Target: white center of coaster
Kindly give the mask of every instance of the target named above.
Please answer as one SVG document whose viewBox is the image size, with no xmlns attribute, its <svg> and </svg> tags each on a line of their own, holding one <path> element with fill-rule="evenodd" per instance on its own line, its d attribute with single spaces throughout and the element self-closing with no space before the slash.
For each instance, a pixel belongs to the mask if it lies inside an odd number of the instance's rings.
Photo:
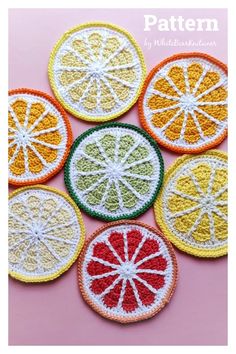
<svg viewBox="0 0 236 354">
<path fill-rule="evenodd" d="M 103 65 L 99 62 L 94 62 L 89 66 L 89 70 L 88 70 L 92 76 L 97 77 L 103 76 L 104 72 L 103 69 Z"/>
<path fill-rule="evenodd" d="M 33 227 L 31 231 L 32 233 L 32 237 L 36 240 L 41 240 L 43 237 L 43 231 L 40 225 L 36 225 L 35 227 L 34 225 L 34 229 Z"/>
<path fill-rule="evenodd" d="M 136 268 L 133 262 L 126 262 L 122 264 L 121 265 L 119 269 L 119 272 L 122 277 L 122 278 L 127 279 L 133 278 L 133 277 L 136 273 Z"/>
<path fill-rule="evenodd" d="M 206 207 L 204 208 L 210 210 L 214 207 L 214 197 L 210 196 L 207 196 L 205 197 L 201 200 L 200 201 L 202 205 L 202 207 Z"/>
<path fill-rule="evenodd" d="M 122 176 L 123 168 L 122 164 L 116 163 L 112 163 L 108 165 L 106 171 L 108 179 L 109 178 L 114 179 L 118 179 Z"/>
<path fill-rule="evenodd" d="M 191 94 L 185 94 L 181 96 L 180 99 L 179 98 L 181 108 L 186 111 L 189 112 L 193 111 L 197 106 L 197 100 L 195 96 Z"/>
<path fill-rule="evenodd" d="M 27 130 L 23 128 L 19 130 L 16 134 L 16 138 L 18 142 L 21 146 L 25 146 L 28 145 L 30 137 L 30 135 L 29 135 Z"/>
</svg>

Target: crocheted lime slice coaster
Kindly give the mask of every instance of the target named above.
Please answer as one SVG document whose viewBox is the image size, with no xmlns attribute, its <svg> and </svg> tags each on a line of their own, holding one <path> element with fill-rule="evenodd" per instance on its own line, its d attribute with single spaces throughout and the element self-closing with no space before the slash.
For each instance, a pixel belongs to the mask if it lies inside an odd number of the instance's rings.
<svg viewBox="0 0 236 354">
<path fill-rule="evenodd" d="M 181 250 L 199 257 L 218 257 L 227 254 L 227 154 L 217 150 L 212 150 L 197 156 L 189 156 L 185 155 L 177 159 L 173 165 L 168 169 L 165 175 L 163 187 L 154 205 L 156 220 L 163 232 L 170 240 L 177 247 Z"/>
<path fill-rule="evenodd" d="M 49 77 L 50 83 L 56 97 L 67 110 L 75 116 L 84 120 L 100 122 L 110 120 L 120 116 L 133 106 L 139 96 L 146 73 L 144 58 L 141 50 L 136 42 L 128 32 L 112 24 L 96 22 L 79 25 L 66 32 L 56 44 L 51 54 L 49 64 Z"/>
<path fill-rule="evenodd" d="M 29 89 L 17 89 L 9 92 L 8 121 L 8 155 L 9 159 L 8 163 L 9 183 L 16 185 L 26 185 L 44 182 L 57 173 L 62 167 L 68 155 L 72 140 L 71 126 L 64 110 L 55 100 L 46 94 L 41 92 Z"/>
<path fill-rule="evenodd" d="M 142 125 L 157 142 L 169 149 L 178 152 L 196 153 L 204 151 L 219 144 L 225 137 L 227 133 L 227 66 L 214 58 L 208 55 L 200 53 L 185 53 L 176 55 L 166 59 L 156 66 L 150 73 L 145 82 L 143 90 L 139 102 L 139 114 Z"/>
<path fill-rule="evenodd" d="M 85 230 L 81 214 L 75 203 L 65 194 L 53 188 L 40 185 L 22 188 L 18 189 L 10 195 L 9 206 L 9 274 L 16 279 L 26 282 L 42 282 L 51 280 L 59 276 L 68 269 L 77 258 L 80 251 L 83 245 L 85 236 Z"/>
<path fill-rule="evenodd" d="M 151 317 L 158 313 L 169 301 L 175 289 L 177 278 L 177 263 L 173 249 L 168 241 L 157 229 L 136 221 L 123 221 L 125 220 L 107 224 L 93 234 L 88 240 L 79 260 L 79 283 L 82 295 L 86 302 L 97 312 L 108 319 L 124 323 L 133 322 L 146 319 Z"/>
<path fill-rule="evenodd" d="M 164 166 L 161 154 L 155 141 L 142 130 L 135 126 L 127 124 L 117 123 L 110 123 L 88 130 L 77 138 L 72 147 L 69 157 L 65 166 L 65 183 L 70 194 L 77 204 L 89 214 L 93 216 L 106 220 L 116 220 L 126 218 L 133 218 L 147 210 L 154 201 L 162 183 Z"/>
</svg>

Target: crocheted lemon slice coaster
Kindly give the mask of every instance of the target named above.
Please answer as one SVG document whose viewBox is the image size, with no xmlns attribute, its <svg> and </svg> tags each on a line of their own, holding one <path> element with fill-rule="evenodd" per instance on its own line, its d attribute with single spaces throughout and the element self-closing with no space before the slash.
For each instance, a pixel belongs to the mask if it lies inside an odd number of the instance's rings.
<svg viewBox="0 0 236 354">
<path fill-rule="evenodd" d="M 196 256 L 203 257 L 218 257 L 227 254 L 227 154 L 217 150 L 212 150 L 197 156 L 189 156 L 185 155 L 177 159 L 173 165 L 168 169 L 165 175 L 163 187 L 154 205 L 156 221 L 160 226 L 164 234 L 181 250 Z"/>
<path fill-rule="evenodd" d="M 172 56 L 163 61 L 152 70 L 146 80 L 139 102 L 139 114 L 142 125 L 155 140 L 162 145 L 171 150 L 179 152 L 195 153 L 204 151 L 219 144 L 225 137 L 227 133 L 227 66 L 216 59 L 205 54 L 199 53 L 185 53 Z"/>
<path fill-rule="evenodd" d="M 49 66 L 49 77 L 50 83 L 56 97 L 67 110 L 75 116 L 84 120 L 100 122 L 113 119 L 121 115 L 131 108 L 139 97 L 146 73 L 146 69 L 142 52 L 138 45 L 131 35 L 126 31 L 112 24 L 96 22 L 79 25 L 66 32 L 57 43 L 54 48 L 50 57 Z"/>
<path fill-rule="evenodd" d="M 177 278 L 177 264 L 174 252 L 169 241 L 156 229 L 145 224 L 135 221 L 122 221 L 109 223 L 96 231 L 88 240 L 79 260 L 79 266 L 78 270 L 79 278 L 79 283 L 82 295 L 86 302 L 97 312 L 108 319 L 124 323 L 133 322 L 146 319 L 151 317 L 158 313 L 169 301 L 175 289 Z"/>
<path fill-rule="evenodd" d="M 65 194 L 53 188 L 40 185 L 30 187 L 26 187 L 18 189 L 10 195 L 9 206 L 9 274 L 16 279 L 26 282 L 42 282 L 51 280 L 59 276 L 68 269 L 77 258 L 80 251 L 83 245 L 85 236 L 85 230 L 81 214 L 75 203 Z"/>
<path fill-rule="evenodd" d="M 164 166 L 162 157 L 158 147 L 154 140 L 142 130 L 135 126 L 127 124 L 117 123 L 108 123 L 101 126 L 94 128 L 88 130 L 77 138 L 72 147 L 69 157 L 65 166 L 65 183 L 70 194 L 77 204 L 89 214 L 93 216 L 106 220 L 115 220 L 135 217 L 147 210 L 154 201 L 162 183 Z"/>
<path fill-rule="evenodd" d="M 9 92 L 8 121 L 8 141 L 9 139 L 8 151 L 9 163 L 8 161 L 9 183 L 16 185 L 29 185 L 44 182 L 57 173 L 62 167 L 68 155 L 70 147 L 72 143 L 72 134 L 70 124 L 65 112 L 59 104 L 52 98 L 46 94 L 41 92 L 29 89 L 17 89 Z"/>
</svg>

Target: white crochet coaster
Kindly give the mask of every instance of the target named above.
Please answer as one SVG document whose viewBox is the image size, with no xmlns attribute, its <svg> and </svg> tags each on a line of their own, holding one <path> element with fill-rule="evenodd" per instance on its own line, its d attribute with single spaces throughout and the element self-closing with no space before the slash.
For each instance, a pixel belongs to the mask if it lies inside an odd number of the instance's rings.
<svg viewBox="0 0 236 354">
<path fill-rule="evenodd" d="M 84 243 L 85 231 L 81 214 L 75 203 L 64 193 L 50 187 L 39 185 L 31 187 L 19 188 L 10 195 L 9 206 L 9 274 L 16 279 L 26 282 L 40 282 L 52 280 L 60 275 L 68 269 L 76 259 Z"/>
</svg>

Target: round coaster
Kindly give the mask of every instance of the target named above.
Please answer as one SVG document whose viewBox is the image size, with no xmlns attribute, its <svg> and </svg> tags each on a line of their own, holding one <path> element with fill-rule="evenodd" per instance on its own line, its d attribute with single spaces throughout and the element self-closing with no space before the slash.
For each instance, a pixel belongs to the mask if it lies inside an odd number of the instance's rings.
<svg viewBox="0 0 236 354">
<path fill-rule="evenodd" d="M 9 181 L 10 184 L 21 186 L 45 182 L 54 175 L 62 168 L 67 157 L 72 143 L 72 133 L 70 124 L 65 112 L 61 106 L 52 98 L 46 94 L 35 90 L 27 89 L 18 89 L 9 91 L 8 122 L 8 138 L 9 142 L 8 149 L 8 155 L 9 159 L 8 163 Z"/>
<path fill-rule="evenodd" d="M 146 79 L 143 90 L 139 102 L 139 114 L 142 126 L 158 143 L 171 150 L 181 153 L 195 153 L 207 150 L 217 145 L 226 137 L 227 131 L 227 66 L 214 58 L 208 55 L 200 53 L 184 53 L 169 57 L 163 61 L 152 70 Z"/>
<path fill-rule="evenodd" d="M 174 252 L 170 243 L 157 229 L 136 221 L 123 221 L 125 220 L 107 224 L 95 232 L 88 240 L 79 260 L 79 284 L 82 295 L 86 302 L 97 312 L 108 319 L 124 323 L 134 322 L 150 318 L 159 312 L 169 301 L 175 289 L 177 278 L 177 264 Z"/>
<path fill-rule="evenodd" d="M 127 218 L 134 218 L 147 210 L 154 201 L 162 183 L 164 166 L 162 156 L 156 143 L 151 137 L 138 127 L 129 124 L 117 123 L 108 123 L 88 130 L 77 138 L 73 145 L 68 159 L 65 166 L 65 183 L 70 194 L 77 204 L 91 216 L 110 221 Z"/>
<path fill-rule="evenodd" d="M 43 282 L 51 280 L 58 277 L 70 267 L 77 258 L 85 240 L 85 230 L 81 214 L 75 203 L 64 193 L 56 189 L 50 187 L 39 185 L 21 188 L 11 193 L 9 203 L 9 274 L 16 279 L 26 282 Z"/>
<path fill-rule="evenodd" d="M 177 159 L 171 167 L 166 172 L 162 189 L 155 203 L 154 207 L 156 220 L 163 232 L 176 247 L 183 251 L 198 257 L 218 257 L 227 254 L 227 154 L 218 150 L 212 150 L 200 155 L 194 156 L 185 155 Z"/>
<path fill-rule="evenodd" d="M 146 73 L 146 69 L 142 52 L 139 46 L 130 34 L 126 31 L 112 24 L 96 22 L 79 25 L 66 32 L 56 44 L 51 54 L 49 64 L 49 77 L 50 83 L 55 95 L 68 112 L 81 119 L 96 122 L 107 121 L 118 117 L 124 113 L 132 107 L 139 97 Z"/>
</svg>

